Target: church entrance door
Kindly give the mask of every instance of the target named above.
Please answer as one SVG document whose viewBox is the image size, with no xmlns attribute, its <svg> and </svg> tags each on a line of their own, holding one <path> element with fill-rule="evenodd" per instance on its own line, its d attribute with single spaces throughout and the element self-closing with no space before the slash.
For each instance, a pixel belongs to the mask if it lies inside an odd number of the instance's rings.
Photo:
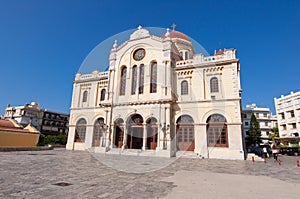
<svg viewBox="0 0 300 199">
<path fill-rule="evenodd" d="M 139 126 L 134 126 L 132 127 L 131 128 L 131 132 L 128 134 L 127 141 L 128 148 L 133 149 L 142 149 L 143 141 L 143 128 Z"/>
<path fill-rule="evenodd" d="M 143 143 L 143 119 L 141 115 L 137 114 L 135 114 L 129 118 L 129 120 L 127 123 L 127 133 L 128 131 L 127 138 L 127 142 L 126 144 L 129 149 L 142 149 Z"/>
</svg>

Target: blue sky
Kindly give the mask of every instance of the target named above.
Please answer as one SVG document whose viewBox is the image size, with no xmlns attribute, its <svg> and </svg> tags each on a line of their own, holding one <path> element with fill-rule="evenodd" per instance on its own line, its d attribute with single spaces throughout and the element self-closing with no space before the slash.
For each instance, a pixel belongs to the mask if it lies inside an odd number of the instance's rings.
<svg viewBox="0 0 300 199">
<path fill-rule="evenodd" d="M 241 64 L 242 103 L 244 108 L 246 104 L 255 103 L 261 107 L 269 107 L 275 114 L 273 98 L 288 94 L 292 91 L 299 91 L 300 75 L 300 66 L 298 62 L 300 41 L 300 1 L 294 0 L 276 0 L 264 1 L 260 0 L 244 1 L 237 0 L 219 1 L 209 0 L 162 1 L 156 0 L 148 1 L 70 0 L 0 0 L 0 59 L 1 77 L 0 114 L 3 113 L 7 104 L 20 105 L 36 101 L 43 107 L 50 110 L 62 112 L 69 112 L 72 92 L 72 82 L 77 71 L 89 52 L 100 43 L 111 36 L 126 30 L 135 28 L 139 25 L 146 27 L 169 27 L 173 23 L 177 24 L 176 30 L 183 32 L 197 41 L 211 54 L 218 48 L 236 48 Z"/>
</svg>

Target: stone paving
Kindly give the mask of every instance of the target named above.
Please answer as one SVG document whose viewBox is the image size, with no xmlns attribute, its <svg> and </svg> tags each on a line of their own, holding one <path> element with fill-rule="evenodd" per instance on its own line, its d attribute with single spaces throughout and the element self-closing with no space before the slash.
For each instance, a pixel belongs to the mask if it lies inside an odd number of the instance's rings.
<svg viewBox="0 0 300 199">
<path fill-rule="evenodd" d="M 236 160 L 225 160 L 186 158 L 164 158 L 111 155 L 96 154 L 83 151 L 67 151 L 63 149 L 57 149 L 48 151 L 34 151 L 0 152 L 0 198 L 163 198 L 168 196 L 177 185 L 167 179 L 183 171 L 188 173 L 183 175 L 193 175 L 193 172 L 213 174 L 219 173 L 226 174 L 237 174 L 247 176 L 265 176 L 287 182 L 296 184 L 300 184 L 300 168 L 296 166 L 296 161 L 300 157 L 288 156 L 280 156 L 281 162 L 280 166 L 272 159 L 268 159 L 267 163 L 261 162 L 242 161 Z"/>
</svg>

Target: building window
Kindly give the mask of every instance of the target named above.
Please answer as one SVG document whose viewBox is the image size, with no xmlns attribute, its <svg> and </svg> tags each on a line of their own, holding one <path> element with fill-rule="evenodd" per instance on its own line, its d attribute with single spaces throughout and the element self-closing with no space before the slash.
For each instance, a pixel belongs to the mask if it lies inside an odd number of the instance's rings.
<svg viewBox="0 0 300 199">
<path fill-rule="evenodd" d="M 139 76 L 139 94 L 142 94 L 144 90 L 144 64 L 141 64 L 140 66 L 140 70 L 139 73 L 140 71 Z"/>
<path fill-rule="evenodd" d="M 246 131 L 246 135 L 249 136 L 249 131 Z"/>
<path fill-rule="evenodd" d="M 292 123 L 292 129 L 296 129 L 296 123 Z"/>
<path fill-rule="evenodd" d="M 281 115 L 281 119 L 285 119 L 285 117 L 284 113 L 279 114 Z"/>
<path fill-rule="evenodd" d="M 185 80 L 181 82 L 181 95 L 188 95 L 188 82 Z"/>
<path fill-rule="evenodd" d="M 256 115 L 256 118 L 259 118 L 259 113 L 254 114 Z"/>
<path fill-rule="evenodd" d="M 263 117 L 267 117 L 267 113 L 263 113 Z"/>
<path fill-rule="evenodd" d="M 75 142 L 85 142 L 86 129 L 86 125 L 87 123 L 85 119 L 81 118 L 81 120 L 80 118 L 76 124 L 75 133 Z"/>
<path fill-rule="evenodd" d="M 150 93 L 156 93 L 157 91 L 157 62 L 153 62 L 151 65 L 151 78 L 150 89 Z"/>
<path fill-rule="evenodd" d="M 188 53 L 189 52 L 185 51 L 185 60 L 189 59 L 188 58 Z"/>
<path fill-rule="evenodd" d="M 88 92 L 89 91 L 84 91 L 83 94 L 82 102 L 87 102 Z"/>
<path fill-rule="evenodd" d="M 93 139 L 92 146 L 100 146 L 100 141 L 101 139 L 99 138 L 103 137 L 103 135 L 105 131 L 105 129 L 104 118 L 99 118 L 95 121 L 94 126 Z"/>
<path fill-rule="evenodd" d="M 211 147 L 228 147 L 227 123 L 225 117 L 219 114 L 212 114 L 207 120 L 207 132 L 208 146 Z"/>
<path fill-rule="evenodd" d="M 121 73 L 120 88 L 120 95 L 125 95 L 126 85 L 126 78 L 127 68 L 125 67 L 123 67 Z"/>
<path fill-rule="evenodd" d="M 248 126 L 249 124 L 249 122 L 245 122 L 245 126 Z"/>
<path fill-rule="evenodd" d="M 286 124 L 282 125 L 282 129 L 285 130 L 286 130 L 286 125 L 284 125 Z"/>
<path fill-rule="evenodd" d="M 105 97 L 106 91 L 107 90 L 103 89 L 101 91 L 100 101 L 106 100 L 105 99 Z"/>
<path fill-rule="evenodd" d="M 137 65 L 133 66 L 132 71 L 132 82 L 131 93 L 133 96 L 136 92 L 137 80 L 137 66 L 135 66 Z"/>
<path fill-rule="evenodd" d="M 177 134 L 176 132 L 177 138 L 177 146 L 179 150 L 190 151 L 194 151 L 195 147 L 194 142 L 194 121 L 191 116 L 187 115 L 181 115 L 177 120 Z"/>
<path fill-rule="evenodd" d="M 268 126 L 268 122 L 265 122 L 265 126 L 267 127 Z"/>
<path fill-rule="evenodd" d="M 218 83 L 218 79 L 216 77 L 212 77 L 214 78 L 211 78 L 210 83 L 210 87 L 211 93 L 215 92 L 219 92 Z"/>
<path fill-rule="evenodd" d="M 291 111 L 290 113 L 291 117 L 295 117 L 294 111 Z"/>
</svg>

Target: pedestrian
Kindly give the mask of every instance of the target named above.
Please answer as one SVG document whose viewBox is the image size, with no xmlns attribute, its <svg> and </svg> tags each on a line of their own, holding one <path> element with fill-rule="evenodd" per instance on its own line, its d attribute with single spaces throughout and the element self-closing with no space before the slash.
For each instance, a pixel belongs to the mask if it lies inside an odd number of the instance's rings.
<svg viewBox="0 0 300 199">
<path fill-rule="evenodd" d="M 267 156 L 267 148 L 265 147 L 263 147 L 263 158 L 266 158 Z"/>
<path fill-rule="evenodd" d="M 277 161 L 278 157 L 278 153 L 273 153 L 274 161 L 278 162 Z"/>
</svg>

